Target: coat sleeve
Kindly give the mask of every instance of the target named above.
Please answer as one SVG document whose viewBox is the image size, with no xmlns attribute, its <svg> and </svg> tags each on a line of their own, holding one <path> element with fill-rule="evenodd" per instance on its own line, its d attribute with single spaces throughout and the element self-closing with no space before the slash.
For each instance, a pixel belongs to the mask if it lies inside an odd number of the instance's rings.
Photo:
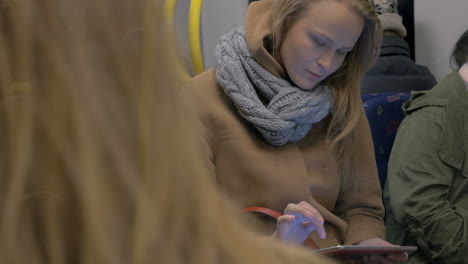
<svg viewBox="0 0 468 264">
<path fill-rule="evenodd" d="M 342 187 L 337 203 L 337 215 L 341 217 L 348 225 L 346 235 L 344 239 L 344 244 L 354 244 L 364 240 L 377 237 L 385 240 L 385 230 L 383 221 L 384 209 L 382 199 L 382 194 L 378 177 L 373 144 L 370 129 L 364 109 L 361 109 L 361 115 L 354 133 L 356 149 L 352 150 L 354 157 L 354 161 L 356 168 L 356 174 L 347 181 L 350 183 Z"/>
<path fill-rule="evenodd" d="M 419 248 L 429 259 L 433 259 L 437 263 L 459 263 L 463 257 L 464 252 L 468 252 L 468 214 L 467 210 L 454 204 L 449 201 L 451 186 L 454 181 L 454 177 L 463 177 L 456 169 L 443 162 L 438 155 L 439 141 L 443 132 L 444 112 L 442 107 L 432 107 L 422 108 L 406 118 L 400 127 L 390 158 L 386 197 L 392 212 L 392 216 L 401 228 L 407 229 L 411 237 L 417 243 Z"/>
<path fill-rule="evenodd" d="M 214 163 L 214 156 L 212 140 L 206 130 L 206 127 L 202 127 L 201 130 L 203 132 L 200 139 L 199 143 L 201 144 L 200 149 L 201 159 L 204 166 L 205 171 L 214 184 L 216 185 L 217 182 L 216 177 L 216 171 Z"/>
<path fill-rule="evenodd" d="M 214 162 L 215 159 L 214 154 L 214 139 L 213 118 L 208 107 L 210 104 L 210 98 L 206 94 L 206 87 L 210 85 L 210 76 L 209 72 L 201 74 L 188 82 L 185 87 L 185 92 L 186 100 L 191 103 L 193 112 L 186 114 L 195 120 L 194 125 L 197 126 L 193 128 L 195 135 L 196 133 L 199 157 L 196 157 L 200 160 L 204 170 L 210 179 L 216 184 L 216 172 Z"/>
</svg>

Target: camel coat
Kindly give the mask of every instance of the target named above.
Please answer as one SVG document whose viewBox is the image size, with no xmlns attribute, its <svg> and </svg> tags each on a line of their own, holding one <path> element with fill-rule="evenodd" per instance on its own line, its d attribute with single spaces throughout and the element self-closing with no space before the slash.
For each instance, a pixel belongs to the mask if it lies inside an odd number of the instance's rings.
<svg viewBox="0 0 468 264">
<path fill-rule="evenodd" d="M 195 100 L 198 109 L 196 113 L 203 127 L 203 158 L 213 179 L 221 191 L 242 207 L 263 206 L 282 212 L 288 204 L 306 201 L 313 205 L 325 219 L 326 239 L 322 240 L 313 232 L 310 237 L 321 247 L 343 244 L 353 244 L 363 240 L 375 237 L 384 238 L 383 209 L 380 186 L 378 180 L 371 136 L 367 120 L 363 110 L 356 128 L 357 140 L 356 156 L 358 172 L 356 179 L 350 179 L 355 183 L 355 188 L 342 189 L 340 171 L 337 161 L 330 153 L 326 136 L 329 117 L 314 125 L 306 137 L 300 141 L 279 147 L 272 146 L 265 142 L 255 128 L 240 116 L 231 100 L 226 96 L 216 80 L 216 68 L 212 68 L 191 80 L 188 87 L 191 100 Z M 263 40 L 270 32 L 270 14 L 271 0 L 263 0 L 250 4 L 246 19 L 246 32 L 248 45 L 256 60 L 266 69 L 277 76 L 287 78 L 285 70 L 268 52 L 263 45 Z M 275 220 L 263 221 L 265 227 L 274 228 Z"/>
</svg>

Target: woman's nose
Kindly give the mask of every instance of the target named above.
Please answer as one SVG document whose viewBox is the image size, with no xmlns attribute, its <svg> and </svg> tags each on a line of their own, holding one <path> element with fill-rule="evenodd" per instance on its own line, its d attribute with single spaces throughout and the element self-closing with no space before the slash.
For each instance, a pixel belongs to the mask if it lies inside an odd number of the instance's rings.
<svg viewBox="0 0 468 264">
<path fill-rule="evenodd" d="M 322 70 L 326 72 L 327 71 L 333 66 L 333 52 L 329 51 L 331 52 L 326 52 L 322 54 L 323 55 L 319 57 L 318 63 L 321 69 Z"/>
</svg>

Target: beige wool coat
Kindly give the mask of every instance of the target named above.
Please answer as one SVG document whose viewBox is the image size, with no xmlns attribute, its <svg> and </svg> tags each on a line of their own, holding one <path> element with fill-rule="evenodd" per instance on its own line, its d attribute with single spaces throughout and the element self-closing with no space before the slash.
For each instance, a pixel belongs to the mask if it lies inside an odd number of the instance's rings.
<svg viewBox="0 0 468 264">
<path fill-rule="evenodd" d="M 384 211 L 381 198 L 381 193 L 374 156 L 372 140 L 367 120 L 363 109 L 357 128 L 357 150 L 356 148 L 358 174 L 356 178 L 351 180 L 357 184 L 357 189 L 341 189 L 340 170 L 336 160 L 329 152 L 329 146 L 326 141 L 327 126 L 330 118 L 326 118 L 318 124 L 314 124 L 307 136 L 302 140 L 279 147 L 272 146 L 265 142 L 253 127 L 237 113 L 235 106 L 217 83 L 215 75 L 216 67 L 195 77 L 188 85 L 189 93 L 198 108 L 197 115 L 203 127 L 203 158 L 218 188 L 243 207 L 262 206 L 283 212 L 288 203 L 296 203 L 306 201 L 314 206 L 325 219 L 326 239 L 322 240 L 313 232 L 310 237 L 321 247 L 343 244 L 353 244 L 363 240 L 375 237 L 385 238 L 383 219 Z M 278 77 L 286 78 L 285 69 L 268 53 L 263 44 L 263 38 L 271 33 L 270 16 L 271 0 L 263 0 L 250 4 L 246 18 L 246 32 L 248 45 L 256 60 L 266 69 Z M 266 224 L 274 227 L 275 221 Z"/>
</svg>

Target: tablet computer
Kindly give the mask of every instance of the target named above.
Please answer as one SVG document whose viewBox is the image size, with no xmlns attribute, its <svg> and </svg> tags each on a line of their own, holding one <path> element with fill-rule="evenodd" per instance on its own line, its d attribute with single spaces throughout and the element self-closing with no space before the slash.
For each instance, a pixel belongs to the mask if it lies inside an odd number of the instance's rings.
<svg viewBox="0 0 468 264">
<path fill-rule="evenodd" d="M 375 246 L 353 245 L 340 245 L 331 247 L 315 250 L 312 252 L 330 256 L 341 257 L 356 257 L 361 256 L 380 255 L 397 254 L 407 252 L 412 252 L 417 250 L 417 246 Z"/>
</svg>

